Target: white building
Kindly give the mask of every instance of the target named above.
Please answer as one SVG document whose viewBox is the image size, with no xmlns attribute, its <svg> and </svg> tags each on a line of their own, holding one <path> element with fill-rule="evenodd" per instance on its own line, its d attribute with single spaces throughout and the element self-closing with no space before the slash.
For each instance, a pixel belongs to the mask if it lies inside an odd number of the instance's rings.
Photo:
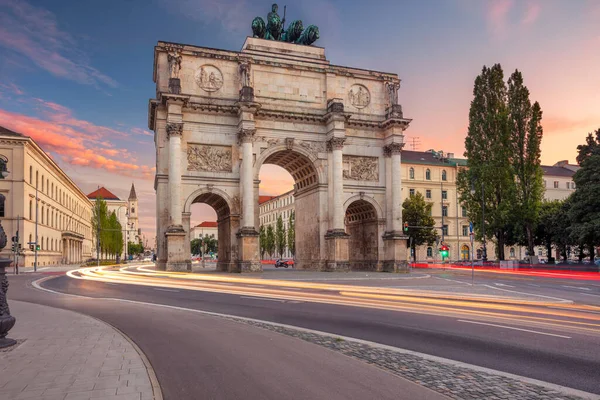
<svg viewBox="0 0 600 400">
<path fill-rule="evenodd" d="M 218 240 L 218 223 L 215 221 L 205 221 L 192 228 L 191 232 L 191 236 L 190 240 L 199 239 L 207 236 L 212 237 Z"/>
<path fill-rule="evenodd" d="M 544 183 L 545 193 L 544 198 L 547 200 L 565 200 L 575 189 L 575 184 L 573 181 L 573 177 L 575 173 L 580 167 L 576 165 L 569 164 L 568 161 L 561 161 L 551 166 L 542 166 L 544 173 Z"/>
<path fill-rule="evenodd" d="M 278 196 L 259 196 L 259 218 L 260 226 L 264 226 L 266 230 L 268 226 L 272 226 L 273 231 L 276 232 L 276 225 L 278 217 L 281 215 L 284 228 L 286 231 L 286 242 L 287 240 L 287 232 L 290 216 L 295 210 L 293 190 Z M 292 254 L 287 248 L 283 255 L 283 258 L 292 258 Z M 276 257 L 275 253 L 273 256 Z"/>
</svg>

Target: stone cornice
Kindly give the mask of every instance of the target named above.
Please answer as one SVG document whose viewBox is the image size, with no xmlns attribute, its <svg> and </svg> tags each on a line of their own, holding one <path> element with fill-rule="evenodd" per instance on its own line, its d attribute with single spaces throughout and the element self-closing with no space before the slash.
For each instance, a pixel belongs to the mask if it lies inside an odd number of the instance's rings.
<svg viewBox="0 0 600 400">
<path fill-rule="evenodd" d="M 406 119 L 402 118 L 402 119 L 397 118 L 399 119 L 393 118 L 395 119 L 388 119 L 380 123 L 379 126 L 380 128 L 385 129 L 389 128 L 389 127 L 394 125 L 398 125 L 406 129 L 412 120 L 413 119 Z"/>
<path fill-rule="evenodd" d="M 305 121 L 310 122 L 323 123 L 325 118 L 323 114 L 313 113 L 305 113 L 291 112 L 261 109 L 257 112 L 256 116 L 259 118 L 270 119 L 288 120 Z"/>
</svg>

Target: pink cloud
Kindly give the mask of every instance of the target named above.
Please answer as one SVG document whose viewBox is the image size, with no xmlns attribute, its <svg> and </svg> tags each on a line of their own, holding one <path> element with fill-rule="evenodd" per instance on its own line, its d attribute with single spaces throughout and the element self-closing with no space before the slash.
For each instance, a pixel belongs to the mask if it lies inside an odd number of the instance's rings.
<svg viewBox="0 0 600 400">
<path fill-rule="evenodd" d="M 540 14 L 541 10 L 541 4 L 538 4 L 540 3 L 533 1 L 531 1 L 527 3 L 527 5 L 526 10 L 522 20 L 522 24 L 525 25 L 530 25 L 536 22 Z"/>
<path fill-rule="evenodd" d="M 501 39 L 506 36 L 509 22 L 508 17 L 509 12 L 514 5 L 514 0 L 494 0 L 488 2 L 487 16 L 488 28 L 494 37 Z"/>
<path fill-rule="evenodd" d="M 23 90 L 13 83 L 9 83 L 5 84 L 4 83 L 0 83 L 0 90 L 5 90 L 11 93 L 19 96 L 25 94 Z"/>
<path fill-rule="evenodd" d="M 67 33 L 60 30 L 55 16 L 47 10 L 33 6 L 22 0 L 0 0 L 0 45 L 24 56 L 40 68 L 45 70 L 56 76 L 80 83 L 99 87 L 103 85 L 116 88 L 117 84 L 112 78 L 105 75 L 90 65 L 85 54 L 77 48 L 75 40 Z"/>
</svg>

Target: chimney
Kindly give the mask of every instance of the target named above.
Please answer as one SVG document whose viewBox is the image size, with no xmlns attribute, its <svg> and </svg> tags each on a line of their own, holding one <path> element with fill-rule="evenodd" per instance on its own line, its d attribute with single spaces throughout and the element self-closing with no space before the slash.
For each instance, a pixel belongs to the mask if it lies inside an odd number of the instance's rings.
<svg viewBox="0 0 600 400">
<path fill-rule="evenodd" d="M 454 153 L 447 153 L 447 158 L 454 158 Z"/>
<path fill-rule="evenodd" d="M 562 160 L 558 162 L 553 166 L 558 167 L 563 167 L 567 165 L 568 165 L 568 160 Z"/>
</svg>

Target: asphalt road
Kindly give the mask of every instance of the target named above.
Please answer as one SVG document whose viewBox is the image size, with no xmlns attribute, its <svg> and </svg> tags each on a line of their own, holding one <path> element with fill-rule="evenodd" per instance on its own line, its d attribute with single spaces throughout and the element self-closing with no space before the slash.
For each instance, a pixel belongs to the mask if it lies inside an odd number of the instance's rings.
<svg viewBox="0 0 600 400">
<path fill-rule="evenodd" d="M 575 316 L 554 317 L 566 323 L 540 328 L 533 328 L 522 325 L 521 317 L 544 319 L 545 313 L 552 311 L 552 305 L 533 310 L 511 312 L 515 320 L 498 323 L 499 315 L 506 319 L 504 307 L 495 307 L 489 310 L 491 316 L 473 318 L 471 306 L 461 306 L 449 312 L 450 304 L 444 305 L 444 310 L 436 313 L 422 313 L 425 307 L 419 305 L 404 311 L 271 299 L 252 296 L 146 286 L 139 286 L 71 279 L 63 276 L 45 282 L 44 287 L 61 292 L 100 298 L 104 297 L 126 299 L 148 303 L 163 304 L 253 318 L 298 326 L 371 341 L 478 365 L 594 393 L 600 394 L 600 381 L 597 376 L 600 369 L 600 334 L 596 311 L 580 312 Z M 189 325 L 161 309 L 149 307 L 145 313 L 124 312 L 131 305 L 108 306 L 103 302 L 96 302 L 92 308 L 89 301 L 70 297 L 69 307 L 80 302 L 76 309 L 105 320 L 120 328 L 136 341 L 144 351 L 177 338 L 182 328 L 185 336 L 194 336 L 194 325 Z M 600 296 L 600 288 L 597 282 L 499 276 L 481 272 L 476 274 L 477 284 L 497 287 L 501 290 L 536 292 L 543 295 L 574 299 L 580 303 L 597 304 L 597 298 L 586 295 Z M 421 289 L 433 286 L 458 287 L 470 284 L 470 273 L 456 272 L 432 271 L 432 278 L 403 282 L 413 288 Z M 144 326 L 150 315 L 159 329 L 136 329 L 136 326 Z M 12 298 L 31 301 L 31 292 L 13 293 Z M 206 343 L 218 348 L 219 339 Z M 390 280 L 387 284 L 396 286 L 403 283 Z M 48 298 L 44 293 L 44 298 L 36 300 L 47 304 Z M 237 284 L 228 284 L 222 290 L 229 289 Z M 215 337 L 220 337 L 226 331 L 218 331 Z M 587 331 L 578 328 L 578 324 L 587 327 Z"/>
</svg>

